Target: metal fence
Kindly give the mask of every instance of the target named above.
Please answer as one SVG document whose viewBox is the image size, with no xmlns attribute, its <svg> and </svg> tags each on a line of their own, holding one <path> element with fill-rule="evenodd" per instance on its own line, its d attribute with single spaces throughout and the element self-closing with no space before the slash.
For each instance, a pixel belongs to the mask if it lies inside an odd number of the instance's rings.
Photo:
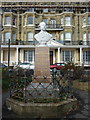
<svg viewBox="0 0 90 120">
<path fill-rule="evenodd" d="M 9 86 L 10 92 L 10 97 L 16 99 L 26 102 L 30 101 L 35 102 L 35 101 L 37 98 L 40 99 L 53 99 L 51 98 L 55 99 L 58 98 L 56 99 L 61 99 L 62 96 L 67 96 L 67 93 L 70 97 L 69 92 L 71 95 L 71 90 L 70 83 L 68 80 L 68 85 L 67 87 L 61 84 L 60 85 L 61 75 L 59 71 L 59 73 L 56 71 L 52 71 L 51 74 L 52 78 L 52 82 L 48 82 L 47 77 L 43 76 L 42 82 L 38 82 L 37 79 L 38 78 L 33 78 L 37 81 L 34 83 L 32 81 L 33 75 L 33 71 L 28 70 L 16 69 L 18 70 L 13 70 L 9 71 L 10 82 Z M 45 83 L 43 83 L 44 80 L 47 80 L 47 82 Z"/>
</svg>

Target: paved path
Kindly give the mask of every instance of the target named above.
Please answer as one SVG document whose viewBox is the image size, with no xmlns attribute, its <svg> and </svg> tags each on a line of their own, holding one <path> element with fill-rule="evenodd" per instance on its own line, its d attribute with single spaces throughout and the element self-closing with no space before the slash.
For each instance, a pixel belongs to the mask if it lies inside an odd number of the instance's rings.
<svg viewBox="0 0 90 120">
<path fill-rule="evenodd" d="M 78 119 L 82 119 L 86 118 L 84 119 L 89 120 L 90 118 L 90 93 L 83 91 L 77 90 L 76 89 L 74 93 L 78 100 L 81 102 L 82 106 L 80 110 L 76 112 L 71 113 L 69 116 L 66 117 L 71 118 L 77 118 L 75 119 L 80 118 Z"/>
</svg>

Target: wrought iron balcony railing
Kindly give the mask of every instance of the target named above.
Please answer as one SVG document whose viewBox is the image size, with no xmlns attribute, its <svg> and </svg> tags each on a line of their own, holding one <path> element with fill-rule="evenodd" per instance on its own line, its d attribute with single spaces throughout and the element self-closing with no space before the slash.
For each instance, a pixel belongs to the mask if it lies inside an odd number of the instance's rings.
<svg viewBox="0 0 90 120">
<path fill-rule="evenodd" d="M 77 41 L 67 41 L 55 40 L 58 42 L 64 45 L 86 45 L 90 46 L 90 41 L 81 41 L 83 40 Z M 35 41 L 24 41 L 19 40 L 15 41 L 10 41 L 10 45 L 34 45 L 34 46 L 39 42 Z M 8 42 L 4 41 L 3 42 L 2 40 L 1 45 L 8 45 Z"/>
<path fill-rule="evenodd" d="M 66 45 L 89 45 L 90 47 L 90 41 L 85 41 L 79 40 L 81 41 L 59 41 L 61 44 Z"/>
<path fill-rule="evenodd" d="M 46 29 L 48 30 L 52 29 L 51 30 L 55 29 L 53 30 L 63 30 L 64 28 L 60 26 L 62 25 L 58 24 L 46 24 Z M 36 31 L 37 29 L 40 30 L 40 28 L 38 24 L 36 26 L 35 24 Z"/>
<path fill-rule="evenodd" d="M 10 41 L 10 45 L 36 45 L 37 43 L 37 41 L 24 41 L 18 40 L 16 41 Z M 8 45 L 8 40 L 7 42 L 5 41 L 4 41 L 0 43 L 2 44 L 0 45 Z"/>
</svg>

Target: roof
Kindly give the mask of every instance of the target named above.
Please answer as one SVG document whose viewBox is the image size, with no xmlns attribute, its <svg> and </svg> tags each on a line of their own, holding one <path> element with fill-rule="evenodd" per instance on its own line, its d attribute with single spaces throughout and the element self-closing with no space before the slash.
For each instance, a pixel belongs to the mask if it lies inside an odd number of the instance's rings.
<svg viewBox="0 0 90 120">
<path fill-rule="evenodd" d="M 0 0 L 0 2 L 90 2 L 90 0 L 15 0 L 11 1 L 13 0 L 7 0 L 9 1 L 5 0 Z"/>
</svg>

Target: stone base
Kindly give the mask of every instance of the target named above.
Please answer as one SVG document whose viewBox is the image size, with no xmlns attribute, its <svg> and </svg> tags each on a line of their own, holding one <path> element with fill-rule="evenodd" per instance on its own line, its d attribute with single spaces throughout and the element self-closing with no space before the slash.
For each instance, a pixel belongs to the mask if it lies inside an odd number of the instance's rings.
<svg viewBox="0 0 90 120">
<path fill-rule="evenodd" d="M 26 103 L 19 101 L 13 99 L 7 98 L 6 102 L 7 108 L 12 110 L 13 111 L 17 114 L 21 115 L 23 119 L 23 115 L 25 118 L 64 118 L 64 116 L 66 116 L 69 112 L 77 109 L 78 107 L 79 109 L 78 102 L 76 99 L 69 99 L 62 101 L 58 103 Z"/>
</svg>

